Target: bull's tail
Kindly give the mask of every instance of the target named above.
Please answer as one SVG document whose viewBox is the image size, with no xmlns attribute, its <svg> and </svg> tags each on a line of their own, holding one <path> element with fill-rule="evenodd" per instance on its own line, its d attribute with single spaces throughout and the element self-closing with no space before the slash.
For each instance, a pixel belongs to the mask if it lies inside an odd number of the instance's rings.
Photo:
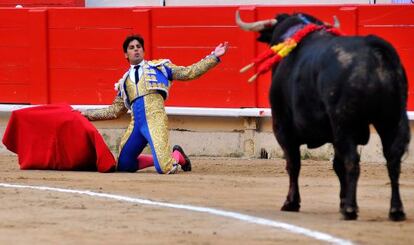
<svg viewBox="0 0 414 245">
<path fill-rule="evenodd" d="M 368 35 L 365 40 L 368 44 L 379 57 L 381 57 L 382 61 L 381 63 L 384 65 L 386 70 L 392 71 L 393 87 L 398 88 L 398 95 L 400 98 L 400 114 L 395 139 L 391 145 L 389 150 L 394 153 L 398 152 L 402 155 L 403 152 L 406 152 L 410 138 L 409 122 L 407 117 L 406 108 L 408 93 L 408 86 L 407 77 L 403 66 L 397 52 L 391 44 L 384 40 L 378 37 L 373 35 Z"/>
<path fill-rule="evenodd" d="M 398 87 L 402 105 L 406 105 L 408 96 L 408 85 L 406 73 L 398 54 L 394 47 L 389 43 L 383 39 L 378 37 L 374 35 L 368 35 L 365 39 L 368 45 L 372 48 L 374 52 L 380 56 L 387 70 L 394 71 L 392 79 L 394 80 L 394 84 Z"/>
</svg>

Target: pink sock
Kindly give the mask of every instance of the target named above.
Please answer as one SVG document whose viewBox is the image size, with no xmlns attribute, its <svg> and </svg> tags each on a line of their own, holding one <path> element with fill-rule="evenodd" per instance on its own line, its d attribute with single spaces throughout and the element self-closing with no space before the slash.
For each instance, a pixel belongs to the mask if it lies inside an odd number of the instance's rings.
<svg viewBox="0 0 414 245">
<path fill-rule="evenodd" d="M 179 151 L 175 150 L 172 154 L 174 159 L 181 165 L 184 165 L 186 163 L 184 157 Z"/>
<path fill-rule="evenodd" d="M 139 170 L 142 169 L 149 167 L 154 166 L 154 163 L 152 155 L 141 154 L 140 156 L 139 154 L 137 161 L 138 159 L 138 168 Z"/>
</svg>

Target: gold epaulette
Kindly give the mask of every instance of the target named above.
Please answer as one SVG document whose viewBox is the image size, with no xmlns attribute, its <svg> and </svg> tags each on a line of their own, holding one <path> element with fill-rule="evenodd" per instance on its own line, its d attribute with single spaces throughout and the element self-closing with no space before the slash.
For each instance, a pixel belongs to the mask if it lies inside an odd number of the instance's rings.
<svg viewBox="0 0 414 245">
<path fill-rule="evenodd" d="M 171 61 L 168 59 L 158 59 L 154 60 L 148 61 L 148 63 L 150 66 L 154 66 L 156 67 L 162 65 L 166 63 L 170 63 Z"/>
</svg>

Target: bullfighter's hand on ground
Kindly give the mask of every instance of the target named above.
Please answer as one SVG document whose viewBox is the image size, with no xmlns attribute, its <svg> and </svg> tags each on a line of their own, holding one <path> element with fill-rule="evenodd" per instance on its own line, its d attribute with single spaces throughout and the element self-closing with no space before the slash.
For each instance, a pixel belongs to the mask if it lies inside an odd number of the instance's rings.
<svg viewBox="0 0 414 245">
<path fill-rule="evenodd" d="M 228 48 L 228 42 L 223 42 L 225 43 L 221 43 L 217 46 L 213 52 L 216 57 L 219 57 L 225 54 Z"/>
</svg>

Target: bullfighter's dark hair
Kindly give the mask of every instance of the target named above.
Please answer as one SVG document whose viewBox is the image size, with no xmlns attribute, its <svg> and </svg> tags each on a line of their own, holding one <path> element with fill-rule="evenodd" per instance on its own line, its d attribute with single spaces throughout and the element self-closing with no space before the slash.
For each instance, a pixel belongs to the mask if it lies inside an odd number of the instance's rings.
<svg viewBox="0 0 414 245">
<path fill-rule="evenodd" d="M 138 34 L 133 34 L 128 36 L 127 36 L 123 43 L 123 49 L 124 53 L 127 53 L 127 48 L 128 50 L 129 43 L 135 40 L 137 40 L 141 45 L 143 49 L 144 50 L 145 50 L 144 45 L 144 40 L 142 36 Z"/>
</svg>

